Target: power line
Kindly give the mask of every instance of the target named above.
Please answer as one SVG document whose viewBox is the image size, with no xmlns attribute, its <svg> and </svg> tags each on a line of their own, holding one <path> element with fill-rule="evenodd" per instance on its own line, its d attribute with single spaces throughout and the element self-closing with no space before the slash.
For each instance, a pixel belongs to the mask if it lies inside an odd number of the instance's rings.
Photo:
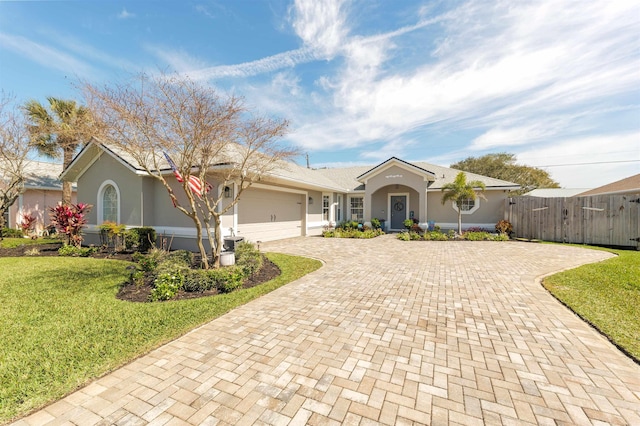
<svg viewBox="0 0 640 426">
<path fill-rule="evenodd" d="M 541 167 L 539 168 L 548 167 L 557 167 L 568 166 L 589 165 L 602 164 L 625 163 L 640 162 L 640 158 L 639 160 L 631 160 L 609 161 L 594 162 L 576 163 L 560 164 L 548 165 L 544 165 L 532 166 L 535 167 Z"/>
</svg>

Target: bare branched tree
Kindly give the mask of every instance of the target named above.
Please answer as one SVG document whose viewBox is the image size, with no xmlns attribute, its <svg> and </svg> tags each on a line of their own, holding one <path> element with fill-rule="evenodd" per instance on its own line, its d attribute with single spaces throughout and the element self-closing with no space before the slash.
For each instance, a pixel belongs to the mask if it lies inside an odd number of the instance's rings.
<svg viewBox="0 0 640 426">
<path fill-rule="evenodd" d="M 28 163 L 27 155 L 31 148 L 29 134 L 22 115 L 17 109 L 12 107 L 12 98 L 3 92 L 0 98 L 0 231 L 5 225 L 5 214 L 24 190 L 25 174 L 25 168 Z"/>
<path fill-rule="evenodd" d="M 286 133 L 288 121 L 256 117 L 245 106 L 242 99 L 233 95 L 223 96 L 214 89 L 176 75 L 162 75 L 157 78 L 142 74 L 131 80 L 102 87 L 87 83 L 82 86 L 86 98 L 99 123 L 102 142 L 125 153 L 150 175 L 162 183 L 175 207 L 193 221 L 196 231 L 196 239 L 205 269 L 210 266 L 203 241 L 205 231 L 212 250 L 211 257 L 215 266 L 219 266 L 219 257 L 221 249 L 221 217 L 235 205 L 246 188 L 278 166 L 280 162 L 296 155 L 296 151 L 279 145 L 279 138 Z M 175 162 L 176 173 L 187 201 L 182 204 L 169 183 L 175 177 L 169 173 L 165 153 Z M 224 199 L 224 188 L 234 183 L 236 188 L 231 199 Z"/>
</svg>

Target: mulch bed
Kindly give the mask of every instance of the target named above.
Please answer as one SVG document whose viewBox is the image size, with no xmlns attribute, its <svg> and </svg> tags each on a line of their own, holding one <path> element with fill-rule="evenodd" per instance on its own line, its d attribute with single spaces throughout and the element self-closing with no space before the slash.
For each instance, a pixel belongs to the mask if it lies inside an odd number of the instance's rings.
<svg viewBox="0 0 640 426">
<path fill-rule="evenodd" d="M 58 250 L 62 245 L 62 243 L 50 243 L 48 244 L 39 244 L 29 245 L 13 248 L 0 248 L 0 257 L 26 257 L 59 256 Z M 152 287 L 149 282 L 139 286 L 126 282 L 128 283 L 124 283 L 117 295 L 118 299 L 135 302 L 148 302 Z M 280 275 L 281 272 L 278 266 L 263 256 L 263 265 L 261 269 L 246 280 L 242 288 L 250 288 L 266 282 Z M 90 255 L 89 257 L 103 259 L 112 259 L 129 261 L 133 261 L 133 253 L 113 253 L 106 251 L 99 251 Z M 212 290 L 204 292 L 188 292 L 181 290 L 173 300 L 180 300 L 197 298 L 211 296 L 218 294 L 217 290 Z"/>
</svg>

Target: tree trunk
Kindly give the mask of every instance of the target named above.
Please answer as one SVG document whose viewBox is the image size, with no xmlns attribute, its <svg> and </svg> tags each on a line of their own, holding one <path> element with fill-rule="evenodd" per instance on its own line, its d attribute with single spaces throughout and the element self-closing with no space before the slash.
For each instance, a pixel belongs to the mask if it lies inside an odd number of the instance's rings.
<svg viewBox="0 0 640 426">
<path fill-rule="evenodd" d="M 72 202 L 72 182 L 64 181 L 62 183 L 62 205 L 70 205 Z M 63 168 L 65 169 L 69 166 L 73 159 L 73 156 L 75 152 L 75 146 L 70 146 L 68 145 L 63 148 Z"/>
<path fill-rule="evenodd" d="M 461 218 L 462 216 L 460 207 L 458 205 L 458 234 L 462 235 L 461 225 L 462 221 Z"/>
<path fill-rule="evenodd" d="M 202 241 L 202 225 L 197 215 L 193 215 L 195 216 L 191 216 L 196 228 L 196 237 L 198 248 L 200 252 L 202 260 L 201 261 L 204 269 L 209 269 L 209 264 L 206 250 Z"/>
<path fill-rule="evenodd" d="M 214 215 L 214 223 L 215 227 L 214 236 L 215 240 L 214 244 L 212 248 L 212 256 L 214 260 L 214 267 L 218 268 L 220 265 L 220 259 L 221 245 L 222 247 L 221 240 L 221 219 L 219 215 Z"/>
</svg>

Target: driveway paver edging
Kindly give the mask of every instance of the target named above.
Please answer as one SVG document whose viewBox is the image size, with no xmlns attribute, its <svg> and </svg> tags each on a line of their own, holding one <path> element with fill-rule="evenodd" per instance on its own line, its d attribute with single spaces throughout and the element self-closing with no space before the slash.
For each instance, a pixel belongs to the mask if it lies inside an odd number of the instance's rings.
<svg viewBox="0 0 640 426">
<path fill-rule="evenodd" d="M 400 242 L 390 235 L 368 240 L 345 240 L 310 237 L 263 243 L 263 250 L 315 257 L 326 263 L 321 269 L 230 312 L 31 415 L 18 421 L 14 425 L 95 424 L 105 425 L 250 424 L 296 425 L 313 424 L 435 424 L 640 424 L 640 367 L 545 291 L 537 279 L 551 273 L 608 258 L 610 253 L 573 247 L 512 242 Z"/>
</svg>

